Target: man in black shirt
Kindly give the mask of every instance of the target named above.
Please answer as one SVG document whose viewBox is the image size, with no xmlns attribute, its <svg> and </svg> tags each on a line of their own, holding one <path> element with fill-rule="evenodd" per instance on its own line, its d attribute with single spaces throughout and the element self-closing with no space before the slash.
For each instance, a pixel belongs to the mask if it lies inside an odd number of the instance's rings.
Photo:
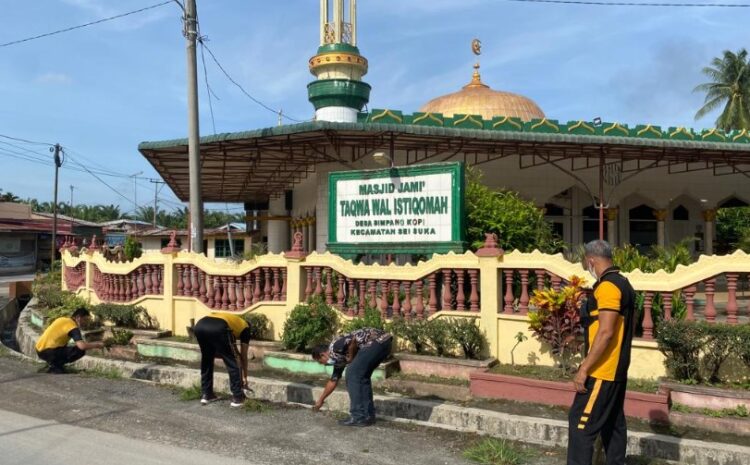
<svg viewBox="0 0 750 465">
<path fill-rule="evenodd" d="M 324 365 L 330 365 L 334 367 L 333 373 L 324 390 L 313 409 L 317 411 L 321 408 L 325 400 L 335 389 L 346 367 L 347 390 L 350 398 L 350 418 L 338 422 L 345 426 L 369 426 L 375 423 L 375 415 L 371 379 L 372 374 L 379 364 L 385 360 L 390 354 L 392 342 L 392 335 L 382 330 L 374 328 L 363 328 L 338 337 L 332 341 L 330 345 L 322 345 L 313 349 L 312 358 Z"/>
</svg>

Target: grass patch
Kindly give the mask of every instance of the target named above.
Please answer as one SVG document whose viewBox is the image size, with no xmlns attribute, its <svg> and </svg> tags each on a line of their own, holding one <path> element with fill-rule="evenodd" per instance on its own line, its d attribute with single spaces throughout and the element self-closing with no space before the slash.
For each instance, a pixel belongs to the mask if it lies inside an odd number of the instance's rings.
<svg viewBox="0 0 750 465">
<path fill-rule="evenodd" d="M 672 410 L 681 413 L 698 414 L 715 418 L 741 418 L 745 419 L 750 418 L 750 411 L 744 405 L 740 405 L 734 408 L 725 408 L 720 410 L 704 408 L 695 408 L 684 405 L 685 404 L 674 403 L 672 406 Z"/>
<path fill-rule="evenodd" d="M 561 369 L 552 367 L 532 365 L 518 365 L 498 364 L 490 368 L 491 373 L 523 377 L 546 381 L 555 381 L 559 382 L 572 381 L 573 374 L 567 374 Z M 657 381 L 642 379 L 628 379 L 628 390 L 647 393 L 657 393 L 659 386 L 659 382 Z"/>
<path fill-rule="evenodd" d="M 520 447 L 507 440 L 492 438 L 485 438 L 476 443 L 464 451 L 463 456 L 472 461 L 485 465 L 520 465 L 526 463 L 531 458 L 531 454 Z"/>
<path fill-rule="evenodd" d="M 202 395 L 202 391 L 200 385 L 196 383 L 191 386 L 187 388 L 181 388 L 179 391 L 179 396 L 182 401 L 192 401 L 201 399 Z"/>
<path fill-rule="evenodd" d="M 242 407 L 243 411 L 251 413 L 263 413 L 270 410 L 270 406 L 262 401 L 255 399 L 247 399 L 244 403 Z"/>
<path fill-rule="evenodd" d="M 117 368 L 113 367 L 103 367 L 97 366 L 92 368 L 81 371 L 80 374 L 90 377 L 95 377 L 107 379 L 123 379 L 123 374 L 121 370 Z"/>
</svg>

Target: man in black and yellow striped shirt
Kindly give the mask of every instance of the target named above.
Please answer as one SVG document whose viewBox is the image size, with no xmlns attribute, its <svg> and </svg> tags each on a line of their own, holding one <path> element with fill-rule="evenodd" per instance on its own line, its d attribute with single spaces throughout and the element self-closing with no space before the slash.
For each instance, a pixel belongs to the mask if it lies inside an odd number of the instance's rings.
<svg viewBox="0 0 750 465">
<path fill-rule="evenodd" d="M 635 293 L 629 282 L 613 265 L 611 247 L 606 241 L 596 240 L 585 245 L 584 265 L 597 280 L 582 312 L 586 355 L 574 379 L 577 393 L 569 414 L 569 430 L 568 465 L 591 465 L 595 440 L 600 434 L 605 451 L 607 465 L 625 465 L 627 434 L 624 407 L 627 379 L 635 318 Z"/>
</svg>

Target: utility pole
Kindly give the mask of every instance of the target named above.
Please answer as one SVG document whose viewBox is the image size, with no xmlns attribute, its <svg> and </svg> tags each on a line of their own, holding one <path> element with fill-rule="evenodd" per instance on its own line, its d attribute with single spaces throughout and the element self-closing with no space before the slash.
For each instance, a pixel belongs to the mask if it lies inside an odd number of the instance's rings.
<svg viewBox="0 0 750 465">
<path fill-rule="evenodd" d="M 61 156 L 60 158 L 61 148 L 60 144 L 56 144 L 50 150 L 54 152 L 55 175 L 54 180 L 53 210 L 53 226 L 52 235 L 51 256 L 50 269 L 51 271 L 56 257 L 57 223 L 58 185 L 58 181 L 59 169 L 62 165 Z"/>
<path fill-rule="evenodd" d="M 135 173 L 129 176 L 129 177 L 133 178 L 134 186 L 134 195 L 135 215 L 137 219 L 139 204 L 138 206 L 137 199 L 137 177 L 143 174 L 142 170 L 141 172 Z"/>
<path fill-rule="evenodd" d="M 198 100 L 196 42 L 198 38 L 197 25 L 197 9 L 195 0 L 185 0 L 184 34 L 186 38 L 187 46 L 188 120 L 189 185 L 190 233 L 191 251 L 198 253 L 203 253 L 203 204 L 201 196 L 201 179 Z"/>
<path fill-rule="evenodd" d="M 71 232 L 73 229 L 74 224 L 73 217 L 73 198 L 74 186 L 70 184 L 70 199 L 69 210 L 70 215 Z"/>
<path fill-rule="evenodd" d="M 158 198 L 158 184 L 164 184 L 164 182 L 158 180 L 150 179 L 149 181 L 154 184 L 154 195 L 153 218 L 153 227 L 156 228 L 157 226 L 157 220 Z"/>
</svg>

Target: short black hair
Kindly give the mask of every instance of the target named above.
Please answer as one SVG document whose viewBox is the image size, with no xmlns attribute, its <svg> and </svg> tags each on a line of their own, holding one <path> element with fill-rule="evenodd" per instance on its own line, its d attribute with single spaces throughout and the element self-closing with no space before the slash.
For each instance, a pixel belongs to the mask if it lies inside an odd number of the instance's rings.
<svg viewBox="0 0 750 465">
<path fill-rule="evenodd" d="M 89 311 L 89 310 L 84 307 L 78 307 L 73 313 L 71 316 L 74 318 L 81 316 L 82 317 L 87 317 L 91 315 Z"/>
<path fill-rule="evenodd" d="M 329 346 L 324 344 L 321 344 L 316 346 L 312 349 L 311 355 L 314 360 L 319 360 L 322 354 L 328 351 L 329 347 Z"/>
</svg>

